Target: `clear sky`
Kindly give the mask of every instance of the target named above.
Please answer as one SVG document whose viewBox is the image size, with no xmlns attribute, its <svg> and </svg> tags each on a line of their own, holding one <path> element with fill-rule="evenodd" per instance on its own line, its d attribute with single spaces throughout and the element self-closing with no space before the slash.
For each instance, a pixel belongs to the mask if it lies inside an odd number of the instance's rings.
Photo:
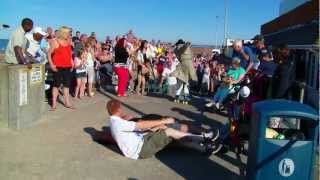
<svg viewBox="0 0 320 180">
<path fill-rule="evenodd" d="M 123 34 L 131 28 L 137 36 L 146 39 L 159 39 L 167 41 L 175 41 L 179 38 L 183 38 L 196 44 L 215 44 L 215 33 L 218 29 L 218 41 L 220 45 L 223 39 L 224 19 L 224 0 L 49 0 L 1 0 L 0 13 L 0 24 L 7 24 L 12 27 L 8 30 L 4 30 L 0 31 L 0 38 L 8 38 L 13 29 L 17 27 L 21 22 L 22 18 L 27 17 L 31 18 L 36 26 L 46 27 L 49 26 L 56 28 L 63 25 L 71 26 L 75 30 L 79 30 L 88 34 L 93 31 L 97 32 L 98 39 L 103 40 L 107 34 L 113 37 L 118 34 Z M 265 23 L 277 17 L 279 13 L 280 0 L 228 0 L 228 37 L 233 38 L 248 39 L 260 32 L 260 25 Z M 218 20 L 215 16 L 219 16 Z"/>
</svg>

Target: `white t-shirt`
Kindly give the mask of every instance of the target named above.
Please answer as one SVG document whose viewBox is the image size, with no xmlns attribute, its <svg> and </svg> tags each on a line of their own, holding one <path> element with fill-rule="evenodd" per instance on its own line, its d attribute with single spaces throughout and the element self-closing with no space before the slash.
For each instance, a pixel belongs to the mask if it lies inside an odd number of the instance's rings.
<svg viewBox="0 0 320 180">
<path fill-rule="evenodd" d="M 27 40 L 26 51 L 28 53 L 33 57 L 36 57 L 36 55 L 40 50 L 40 42 L 36 42 L 38 41 L 34 40 L 33 35 L 32 33 L 26 33 L 25 37 L 26 37 Z"/>
<path fill-rule="evenodd" d="M 173 85 L 177 84 L 177 80 L 176 77 L 172 76 L 169 75 L 176 69 L 172 67 L 171 69 L 170 69 L 166 67 L 165 67 L 162 73 L 162 76 L 166 78 L 167 78 L 168 84 L 169 85 Z"/>
<path fill-rule="evenodd" d="M 142 53 L 140 49 L 137 54 L 137 59 L 139 62 L 139 63 L 143 64 L 145 62 L 143 53 Z"/>
<path fill-rule="evenodd" d="M 147 48 L 146 55 L 148 59 L 152 59 L 156 57 L 156 53 L 157 51 L 155 47 L 151 45 Z"/>
<path fill-rule="evenodd" d="M 74 65 L 77 66 L 78 68 L 77 67 L 76 72 L 77 74 L 81 73 L 86 72 L 86 67 L 84 63 L 82 66 L 78 67 L 80 65 L 81 63 L 81 59 L 77 57 L 75 57 L 74 60 Z"/>
<path fill-rule="evenodd" d="M 110 119 L 110 127 L 112 136 L 115 140 L 121 151 L 126 157 L 133 159 L 137 159 L 139 158 L 139 154 L 142 148 L 144 140 L 143 135 L 143 134 L 138 132 L 134 132 L 136 129 L 136 123 L 132 121 L 128 121 L 121 118 L 117 116 L 111 116 Z"/>
<path fill-rule="evenodd" d="M 203 80 L 202 78 L 202 83 L 209 83 L 210 81 L 210 68 L 208 67 L 204 69 Z"/>
<path fill-rule="evenodd" d="M 163 77 L 167 78 L 168 84 L 169 85 L 173 85 L 177 84 L 177 80 L 176 77 L 172 76 L 169 75 L 175 71 L 178 64 L 179 64 L 179 61 L 176 57 L 173 61 L 171 66 L 172 66 L 171 68 L 165 67 L 162 74 Z"/>
<path fill-rule="evenodd" d="M 94 66 L 94 62 L 93 55 L 91 53 L 87 53 L 87 65 L 86 63 L 87 68 L 93 68 Z"/>
</svg>

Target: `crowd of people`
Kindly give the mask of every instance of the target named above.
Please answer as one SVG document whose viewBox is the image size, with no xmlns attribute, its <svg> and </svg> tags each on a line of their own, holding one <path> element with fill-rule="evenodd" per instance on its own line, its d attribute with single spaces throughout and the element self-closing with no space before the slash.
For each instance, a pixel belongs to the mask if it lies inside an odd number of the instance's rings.
<svg viewBox="0 0 320 180">
<path fill-rule="evenodd" d="M 109 85 L 114 85 L 115 94 L 119 97 L 124 97 L 134 94 L 145 96 L 151 85 L 160 92 L 166 92 L 169 97 L 181 99 L 190 100 L 190 92 L 195 94 L 206 95 L 213 99 L 206 106 L 220 108 L 227 96 L 232 93 L 248 72 L 252 70 L 260 71 L 273 81 L 267 81 L 273 86 L 272 97 L 277 98 L 285 98 L 294 79 L 294 62 L 290 60 L 290 51 L 287 46 L 281 45 L 272 52 L 265 45 L 263 36 L 259 35 L 255 36 L 252 44 L 246 45 L 240 40 L 235 40 L 232 47 L 233 51 L 231 60 L 223 55 L 213 51 L 212 54 L 201 54 L 193 55 L 190 42 L 186 42 L 180 39 L 176 44 L 144 40 L 139 38 L 130 30 L 123 35 L 116 36 L 114 40 L 107 36 L 104 41 L 98 41 L 95 31 L 89 35 L 76 31 L 74 37 L 72 28 L 63 26 L 55 31 L 49 27 L 45 30 L 40 27 L 33 27 L 33 21 L 26 17 L 17 29 L 11 35 L 6 52 L 6 62 L 12 64 L 25 64 L 32 68 L 31 64 L 38 63 L 48 64 L 50 69 L 53 73 L 52 95 L 51 110 L 55 110 L 57 106 L 57 100 L 62 85 L 63 90 L 64 104 L 65 108 L 73 108 L 70 99 L 70 92 L 74 98 L 79 100 L 86 96 L 93 97 L 95 87 L 99 89 Z M 155 137 L 150 136 L 150 141 L 162 140 L 164 144 L 151 150 L 153 154 L 173 139 L 179 139 L 188 135 L 194 139 L 201 140 L 201 136 L 168 128 L 174 121 L 170 118 L 166 118 L 153 122 L 127 123 L 123 121 L 118 101 L 111 101 L 108 107 L 111 118 L 111 125 L 113 136 L 125 155 L 134 159 L 138 158 L 138 152 L 131 152 L 132 148 L 144 149 L 141 140 L 141 134 L 132 137 L 138 143 L 133 147 L 127 147 L 127 142 L 122 133 L 118 132 L 119 128 L 124 128 L 129 131 L 134 131 L 135 127 L 144 130 L 151 128 L 162 129 L 162 134 L 156 134 Z M 148 157 L 150 152 L 146 152 L 144 156 Z M 248 89 L 244 89 L 243 93 L 247 93 Z M 117 106 L 115 110 L 112 106 Z"/>
</svg>

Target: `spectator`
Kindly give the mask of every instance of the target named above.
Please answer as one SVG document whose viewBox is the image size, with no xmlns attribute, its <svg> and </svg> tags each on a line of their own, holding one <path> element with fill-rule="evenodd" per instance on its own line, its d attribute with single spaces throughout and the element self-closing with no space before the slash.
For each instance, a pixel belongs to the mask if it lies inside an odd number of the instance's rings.
<svg viewBox="0 0 320 180">
<path fill-rule="evenodd" d="M 205 105 L 208 107 L 212 107 L 214 104 L 217 109 L 220 109 L 220 107 L 224 100 L 232 90 L 232 83 L 231 78 L 226 77 L 226 78 L 223 79 L 223 81 L 217 91 L 213 98 L 213 101 Z"/>
<path fill-rule="evenodd" d="M 253 52 L 252 54 L 252 50 L 249 47 L 245 46 L 243 46 L 243 44 L 241 40 L 235 40 L 233 44 L 233 53 L 232 57 L 236 57 L 240 59 L 241 63 L 241 67 L 245 69 L 247 73 L 253 66 L 253 65 L 257 63 L 257 59 L 255 58 Z"/>
<path fill-rule="evenodd" d="M 252 67 L 257 70 L 258 69 L 260 65 L 260 61 L 262 60 L 266 61 L 270 61 L 274 58 L 268 53 L 268 50 L 265 48 L 264 39 L 262 35 L 257 35 L 252 39 L 254 40 L 253 47 L 251 48 L 253 55 L 255 58 L 255 60 Z M 261 53 L 266 51 L 267 51 L 267 53 L 263 54 Z"/>
<path fill-rule="evenodd" d="M 76 31 L 76 35 L 73 37 L 72 38 L 72 42 L 75 44 L 80 42 L 80 31 Z"/>
<path fill-rule="evenodd" d="M 94 32 L 92 32 L 90 36 L 90 38 L 94 39 L 95 43 L 99 42 L 97 40 L 96 33 Z"/>
<path fill-rule="evenodd" d="M 112 45 L 112 41 L 110 37 L 111 36 L 106 36 L 105 44 L 108 45 Z"/>
<path fill-rule="evenodd" d="M 127 60 L 129 56 L 129 53 L 127 52 L 126 43 L 127 45 L 126 40 L 125 38 L 120 38 L 122 39 L 119 39 L 115 47 L 115 59 L 114 70 L 118 77 L 118 84 L 117 95 L 118 97 L 122 97 L 127 96 L 126 92 L 127 84 L 129 79 L 129 75 L 127 63 Z"/>
<path fill-rule="evenodd" d="M 128 85 L 128 90 L 130 94 L 134 94 L 135 93 L 134 88 L 135 90 L 135 82 L 137 78 L 137 67 L 136 54 L 136 50 L 137 48 L 135 46 L 135 39 L 131 37 L 131 38 L 128 39 L 127 44 L 127 49 L 126 47 L 128 54 L 129 52 L 129 57 L 127 61 L 128 69 L 130 77 L 129 86 Z"/>
<path fill-rule="evenodd" d="M 77 42 L 77 40 L 74 44 L 73 54 L 76 55 L 77 55 L 79 50 L 81 49 L 85 49 L 85 44 L 88 38 L 86 34 L 82 34 L 80 37 L 80 41 Z"/>
<path fill-rule="evenodd" d="M 57 38 L 53 41 L 50 47 L 48 55 L 50 67 L 54 73 L 54 86 L 52 90 L 52 106 L 51 110 L 55 110 L 56 106 L 57 98 L 59 94 L 58 88 L 59 88 L 61 84 L 63 84 L 64 104 L 65 108 L 73 108 L 70 103 L 69 96 L 69 91 L 70 83 L 72 75 L 71 70 L 72 69 L 74 64 L 72 58 L 72 51 L 71 42 L 70 29 L 64 26 L 59 29 L 59 30 L 57 34 Z"/>
<path fill-rule="evenodd" d="M 216 77 L 218 73 L 218 65 L 216 60 L 212 60 L 209 62 L 210 74 L 210 82 L 209 93 L 213 93 L 215 91 L 216 81 Z"/>
<path fill-rule="evenodd" d="M 284 98 L 288 97 L 288 93 L 293 84 L 295 80 L 296 63 L 291 55 L 290 49 L 289 49 L 287 45 L 280 45 L 279 49 L 280 49 L 281 56 L 282 62 L 283 63 L 279 64 L 274 73 L 272 81 L 272 94 L 273 98 Z"/>
<path fill-rule="evenodd" d="M 94 65 L 95 57 L 95 49 L 94 51 L 95 40 L 91 38 L 88 38 L 87 42 L 85 43 L 86 59 L 87 76 L 88 80 L 87 79 L 88 85 L 88 90 L 87 92 L 89 97 L 93 97 L 94 95 L 93 88 L 93 84 L 95 77 Z"/>
<path fill-rule="evenodd" d="M 245 72 L 244 68 L 242 68 L 240 64 L 241 64 L 241 60 L 240 59 L 235 57 L 235 58 L 232 59 L 232 66 L 229 70 L 228 68 L 226 75 L 231 78 L 232 78 L 231 82 L 232 84 L 236 84 L 240 82 L 243 79 L 246 72 Z"/>
<path fill-rule="evenodd" d="M 78 53 L 74 59 L 74 66 L 76 78 L 77 83 L 75 91 L 75 98 L 79 98 L 80 100 L 83 96 L 84 97 L 85 88 L 87 81 L 87 66 L 86 68 L 87 61 L 86 63 L 87 57 L 85 56 L 87 56 L 86 52 L 82 49 L 81 48 L 78 52 Z"/>
<path fill-rule="evenodd" d="M 175 96 L 177 81 L 177 80 L 173 73 L 176 69 L 176 67 L 179 63 L 179 60 L 176 58 L 175 57 L 173 61 L 168 61 L 166 64 L 166 66 L 163 71 L 162 74 L 159 85 L 161 89 L 163 83 L 165 79 L 167 79 L 168 89 L 168 96 L 174 98 Z"/>
<path fill-rule="evenodd" d="M 150 72 L 149 71 L 146 64 L 147 62 L 147 57 L 148 41 L 144 40 L 143 40 L 138 50 L 137 51 L 138 70 L 138 81 L 136 89 L 137 94 L 144 95 L 145 87 L 146 80 L 145 79 L 146 74 Z M 141 87 L 141 92 L 140 90 Z"/>
<path fill-rule="evenodd" d="M 202 92 L 209 92 L 210 84 L 210 70 L 209 63 L 207 62 L 205 62 L 203 71 L 202 84 L 202 88 L 203 86 Z"/>
<path fill-rule="evenodd" d="M 26 47 L 27 41 L 25 34 L 26 33 L 31 31 L 33 27 L 33 22 L 31 19 L 27 18 L 26 18 L 22 20 L 21 26 L 18 27 L 12 34 L 10 38 L 6 49 L 5 56 L 6 62 L 10 64 L 30 64 L 24 56 L 24 51 Z"/>
<path fill-rule="evenodd" d="M 28 59 L 28 62 L 35 63 L 43 63 L 45 60 L 45 55 L 42 51 L 40 47 L 40 44 L 43 38 L 44 37 L 48 34 L 41 29 L 43 28 L 37 27 L 35 28 L 34 28 L 32 33 L 28 33 L 24 36 L 27 38 L 27 42 L 25 54 L 25 58 Z"/>
<path fill-rule="evenodd" d="M 40 46 L 41 50 L 43 53 L 45 57 L 45 63 L 44 61 L 45 65 L 48 61 L 48 55 L 49 45 L 54 37 L 52 28 L 50 27 L 48 27 L 46 31 L 47 35 L 48 36 L 44 37 L 40 43 Z"/>
</svg>

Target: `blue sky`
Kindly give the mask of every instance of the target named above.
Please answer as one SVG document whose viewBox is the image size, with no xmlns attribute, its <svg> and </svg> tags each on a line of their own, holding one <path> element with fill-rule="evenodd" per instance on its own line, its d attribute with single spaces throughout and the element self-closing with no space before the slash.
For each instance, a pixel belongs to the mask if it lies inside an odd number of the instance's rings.
<svg viewBox="0 0 320 180">
<path fill-rule="evenodd" d="M 11 30 L 0 31 L 0 38 L 8 38 L 13 29 L 19 25 L 22 18 L 29 17 L 34 20 L 34 25 L 44 27 L 50 26 L 54 28 L 64 25 L 71 26 L 75 30 L 87 33 L 95 31 L 99 39 L 103 40 L 107 34 L 113 37 L 118 34 L 123 34 L 132 28 L 136 35 L 145 39 L 159 39 L 167 41 L 175 41 L 179 38 L 187 39 L 195 44 L 215 44 L 215 31 L 218 29 L 218 42 L 221 44 L 223 40 L 224 6 L 224 0 L 128 0 L 77 0 L 73 1 L 69 0 L 1 0 L 0 15 L 0 23 L 10 24 Z M 256 34 L 260 32 L 260 25 L 265 23 L 277 17 L 279 13 L 279 0 L 228 0 L 229 13 L 228 20 L 228 37 L 246 39 L 251 38 Z M 216 21 L 216 16 L 220 17 Z M 218 28 L 215 27 L 217 22 Z"/>
</svg>

